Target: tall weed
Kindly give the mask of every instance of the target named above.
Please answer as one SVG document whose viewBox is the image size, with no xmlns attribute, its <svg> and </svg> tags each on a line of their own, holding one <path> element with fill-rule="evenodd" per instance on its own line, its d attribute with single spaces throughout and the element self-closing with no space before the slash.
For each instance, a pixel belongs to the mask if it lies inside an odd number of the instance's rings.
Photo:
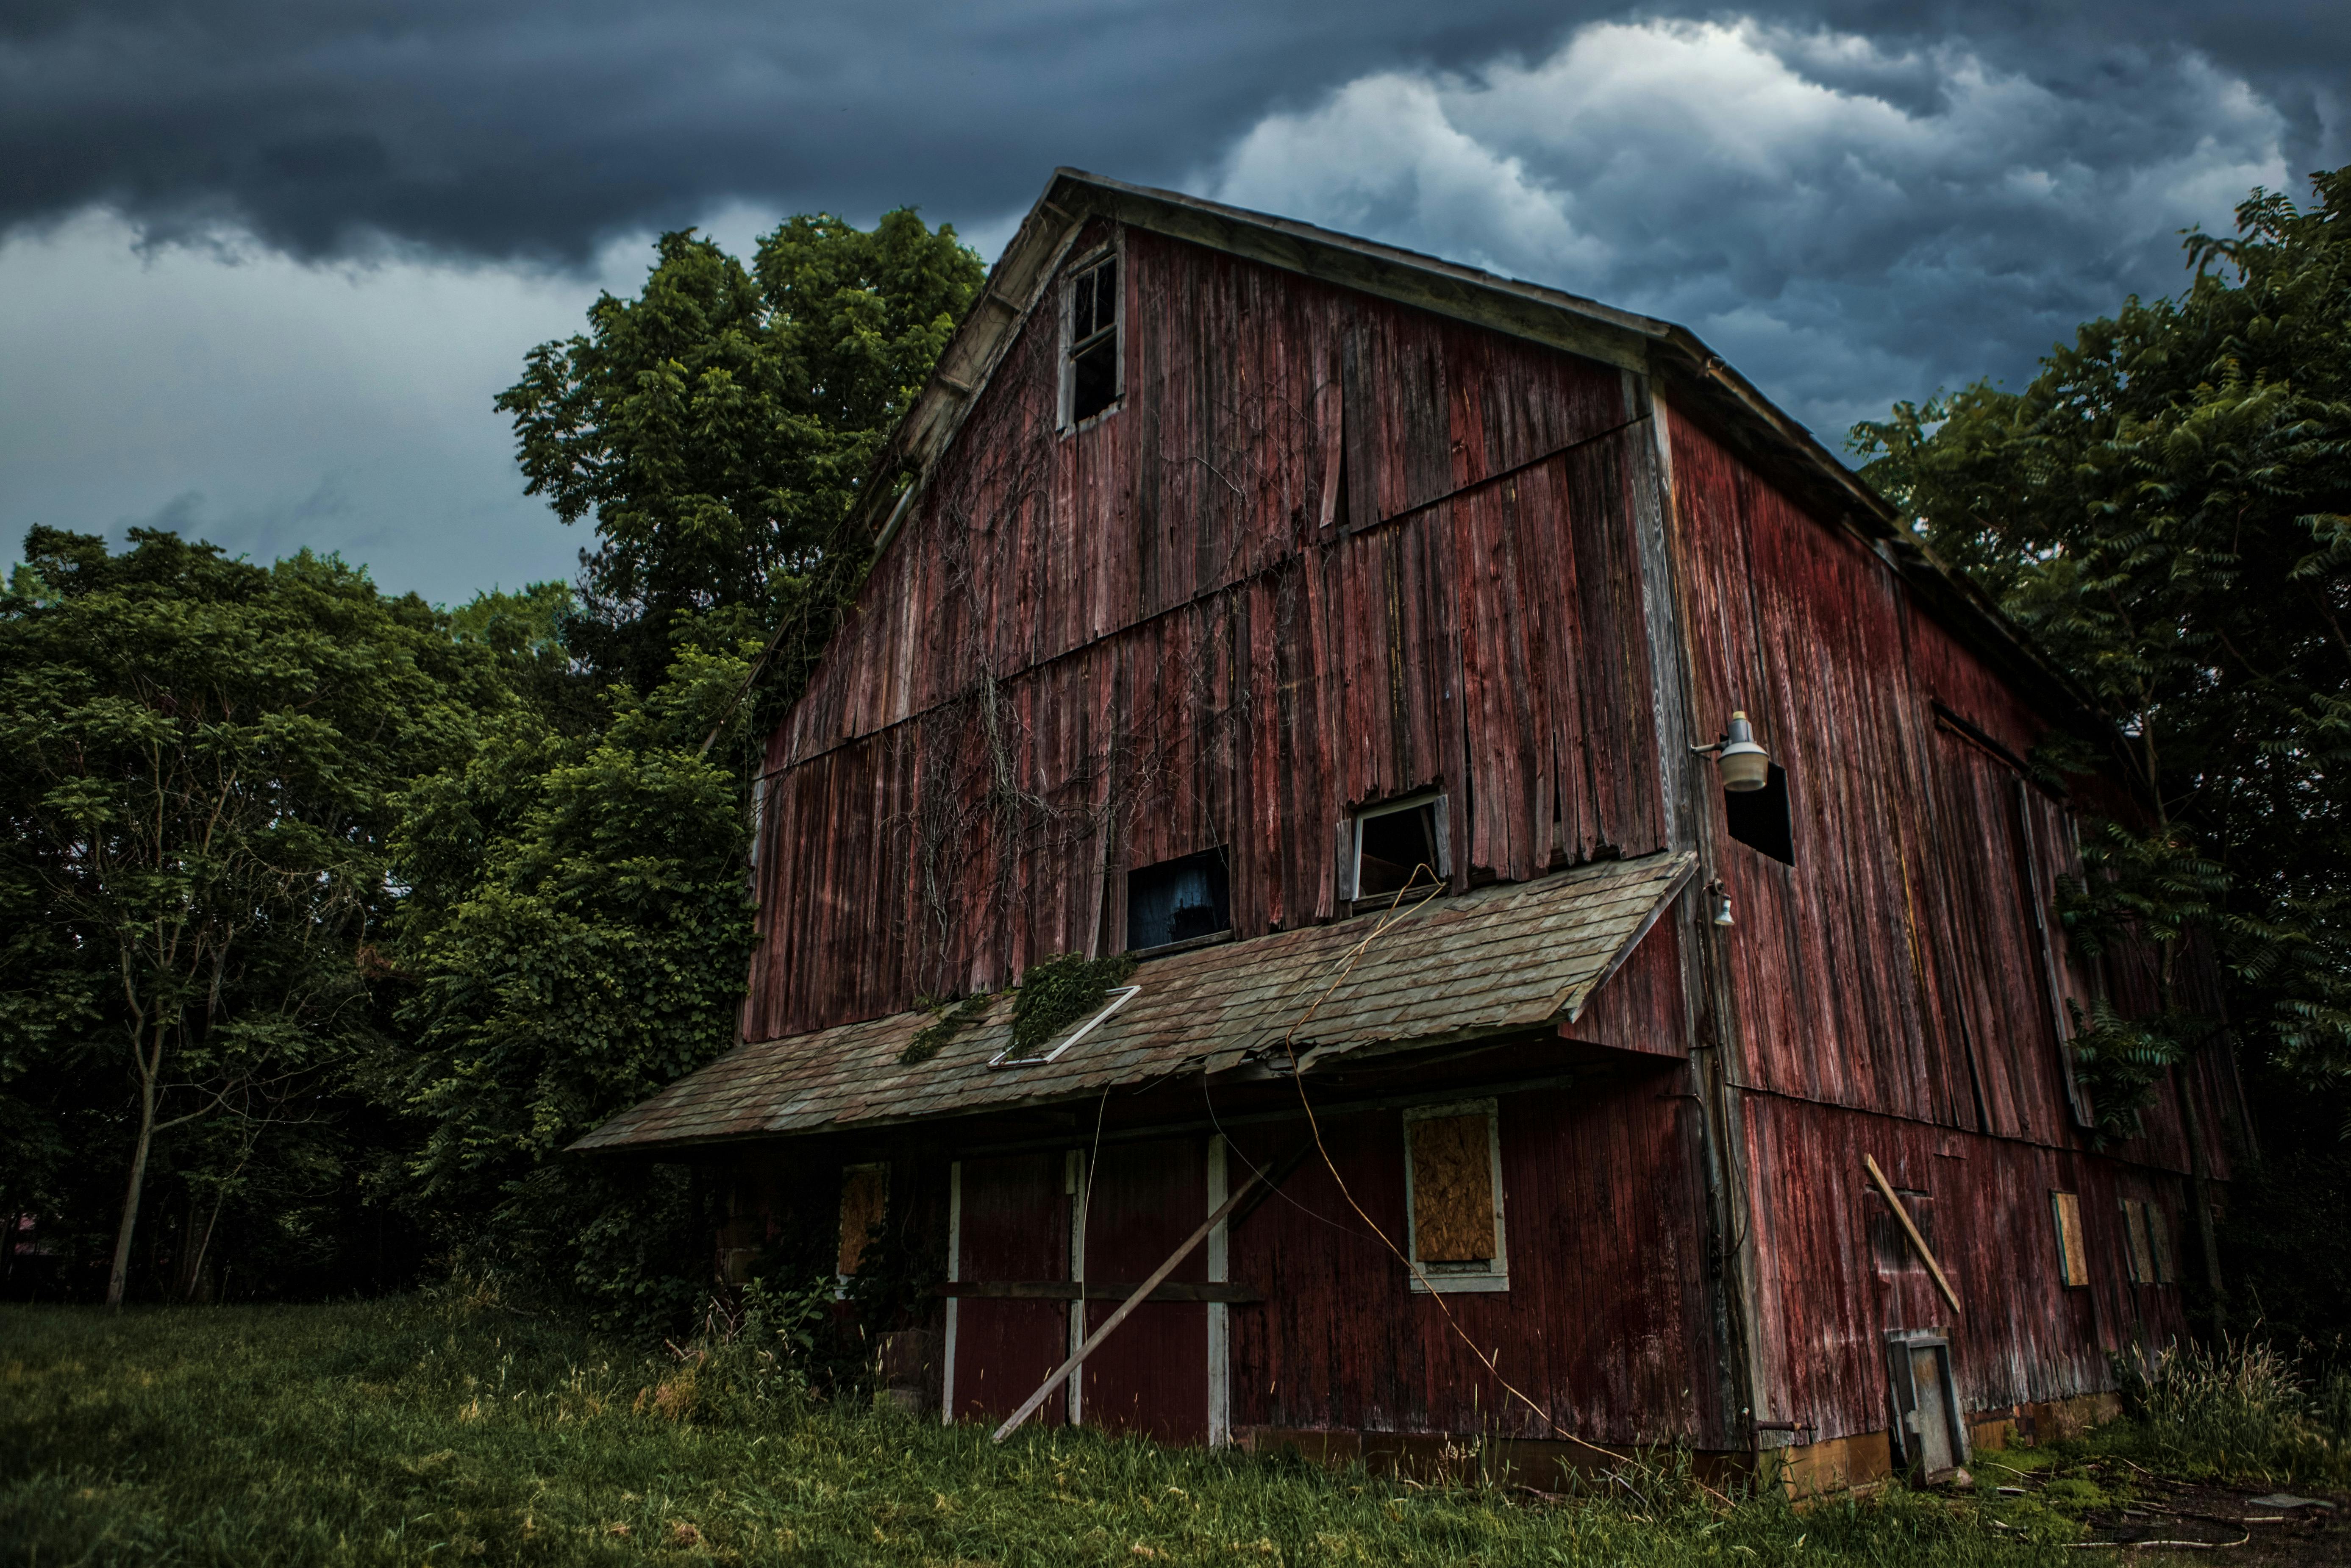
<svg viewBox="0 0 2351 1568">
<path fill-rule="evenodd" d="M 2336 1368 L 2313 1391 L 2294 1359 L 2262 1340 L 2225 1338 L 2217 1346 L 2177 1343 L 2138 1364 L 2116 1358 L 2126 1399 L 2157 1454 L 2171 1463 L 2227 1476 L 2272 1482 L 2342 1480 L 2351 1476 L 2351 1375 Z"/>
</svg>

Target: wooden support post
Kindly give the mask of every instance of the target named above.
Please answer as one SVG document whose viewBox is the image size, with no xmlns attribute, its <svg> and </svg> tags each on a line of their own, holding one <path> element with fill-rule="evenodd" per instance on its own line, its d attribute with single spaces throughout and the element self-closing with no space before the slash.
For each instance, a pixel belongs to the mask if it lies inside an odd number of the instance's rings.
<svg viewBox="0 0 2351 1568">
<path fill-rule="evenodd" d="M 1947 1277 L 1887 1179 L 1871 1155 L 1865 1152 L 1864 1162 L 1866 1170 L 1955 1313 L 1963 1315 L 1963 1311 Z"/>
<path fill-rule="evenodd" d="M 1000 1444 L 1033 1414 L 1054 1390 L 1140 1306 L 1176 1267 L 1205 1241 L 1215 1226 L 1225 1219 L 1259 1182 L 1254 1171 L 1190 1237 L 1180 1245 L 1113 1313 L 994 1433 L 993 1440 Z"/>
</svg>

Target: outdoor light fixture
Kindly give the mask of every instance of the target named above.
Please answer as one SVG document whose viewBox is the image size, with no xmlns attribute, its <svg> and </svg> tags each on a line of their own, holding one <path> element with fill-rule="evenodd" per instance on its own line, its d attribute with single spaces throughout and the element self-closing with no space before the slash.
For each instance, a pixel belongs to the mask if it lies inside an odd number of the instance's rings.
<svg viewBox="0 0 2351 1568">
<path fill-rule="evenodd" d="M 1718 926 L 1731 926 L 1735 925 L 1731 900 L 1722 882 L 1719 878 L 1708 883 L 1711 922 Z"/>
<path fill-rule="evenodd" d="M 1745 792 L 1764 789 L 1770 779 L 1771 755 L 1754 740 L 1752 727 L 1744 710 L 1732 712 L 1726 737 L 1709 746 L 1693 746 L 1694 754 L 1715 754 L 1725 790 Z M 1717 923 L 1729 924 L 1726 918 Z"/>
</svg>

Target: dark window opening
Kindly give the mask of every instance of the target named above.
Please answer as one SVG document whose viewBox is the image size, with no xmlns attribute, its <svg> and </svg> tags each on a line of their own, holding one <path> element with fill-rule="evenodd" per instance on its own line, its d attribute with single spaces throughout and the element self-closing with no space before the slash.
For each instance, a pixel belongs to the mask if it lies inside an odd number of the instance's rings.
<svg viewBox="0 0 2351 1568">
<path fill-rule="evenodd" d="M 1793 865 L 1792 829 L 1785 769 L 1775 763 L 1771 766 L 1768 781 L 1762 789 L 1724 792 L 1727 828 L 1730 838 L 1782 862 Z"/>
<path fill-rule="evenodd" d="M 1450 872 L 1443 850 L 1442 818 L 1438 800 L 1425 800 L 1397 809 L 1382 810 L 1359 815 L 1357 822 L 1354 897 L 1359 901 L 1398 894 L 1409 887 L 1416 891 L 1434 891 Z"/>
<path fill-rule="evenodd" d="M 1113 255 L 1077 274 L 1071 283 L 1068 348 L 1069 421 L 1073 424 L 1091 419 L 1113 404 L 1120 395 L 1119 274 L 1117 259 Z"/>
<path fill-rule="evenodd" d="M 1216 848 L 1130 872 L 1128 881 L 1128 950 L 1145 950 L 1226 932 L 1231 927 L 1228 873 L 1224 851 Z"/>
<path fill-rule="evenodd" d="M 1925 1271 L 1925 1264 L 1898 1220 L 1878 1193 L 1869 1190 L 1865 1195 L 1869 1247 L 1876 1271 L 1882 1276 Z M 1930 1249 L 1934 1246 L 1933 1208 L 1928 1195 L 1921 1191 L 1897 1189 L 1897 1195 L 1911 1220 Z"/>
</svg>

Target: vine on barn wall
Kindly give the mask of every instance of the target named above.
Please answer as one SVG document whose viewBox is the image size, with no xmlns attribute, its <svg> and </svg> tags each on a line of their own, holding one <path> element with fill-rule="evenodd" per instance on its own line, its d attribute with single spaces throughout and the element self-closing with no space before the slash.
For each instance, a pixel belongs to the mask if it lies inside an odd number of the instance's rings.
<svg viewBox="0 0 2351 1568">
<path fill-rule="evenodd" d="M 1245 370 L 1222 381 L 1204 363 L 1201 386 L 1236 385 L 1201 409 L 1194 450 L 1170 450 L 1133 395 L 1146 367 L 1139 343 L 1130 348 L 1129 402 L 1122 417 L 1147 417 L 1140 443 L 1155 461 L 1159 506 L 1182 507 L 1220 559 L 1201 563 L 1201 577 L 1226 584 L 1176 612 L 1192 623 L 1167 635 L 1182 650 L 1167 664 L 1134 674 L 1150 698 L 1100 716 L 1108 722 L 1058 779 L 1040 778 L 1036 737 L 1008 687 L 1027 668 L 1025 645 L 992 647 L 987 634 L 990 601 L 1037 606 L 1062 586 L 1047 580 L 1044 552 L 1021 548 L 1050 525 L 1058 466 L 1066 459 L 1051 412 L 1057 406 L 1058 340 L 1050 324 L 1034 327 L 989 386 L 989 410 L 956 438 L 958 462 L 942 462 L 940 483 L 925 510 L 927 546 L 943 586 L 939 614 L 960 640 L 952 656 L 968 673 L 956 691 L 900 733 L 900 762 L 915 773 L 912 809 L 890 820 L 913 884 L 910 977 L 923 990 L 940 998 L 987 982 L 988 959 L 973 950 L 972 933 L 1015 932 L 1001 961 L 1018 964 L 1021 915 L 1061 867 L 1081 862 L 1090 870 L 1092 915 L 1081 905 L 1070 924 L 1083 929 L 1075 945 L 1092 958 L 1104 945 L 1123 946 L 1106 928 L 1114 905 L 1112 880 L 1126 860 L 1137 816 L 1163 806 L 1174 796 L 1178 759 L 1196 752 L 1228 776 L 1249 749 L 1255 720 L 1240 601 L 1260 576 L 1276 574 L 1273 633 L 1277 648 L 1293 645 L 1301 595 L 1295 564 L 1307 544 L 1310 497 L 1288 495 L 1299 468 L 1284 454 L 1314 454 L 1338 434 L 1317 426 L 1310 410 L 1249 384 Z M 953 1037 L 944 1018 L 918 1032 L 906 1059 L 925 1060 Z M 1252 517 L 1289 516 L 1289 534 L 1251 528 Z M 1165 311 L 1165 289 L 1150 290 L 1144 312 Z M 1086 883 L 1072 876 L 1071 893 L 1085 897 Z"/>
</svg>

